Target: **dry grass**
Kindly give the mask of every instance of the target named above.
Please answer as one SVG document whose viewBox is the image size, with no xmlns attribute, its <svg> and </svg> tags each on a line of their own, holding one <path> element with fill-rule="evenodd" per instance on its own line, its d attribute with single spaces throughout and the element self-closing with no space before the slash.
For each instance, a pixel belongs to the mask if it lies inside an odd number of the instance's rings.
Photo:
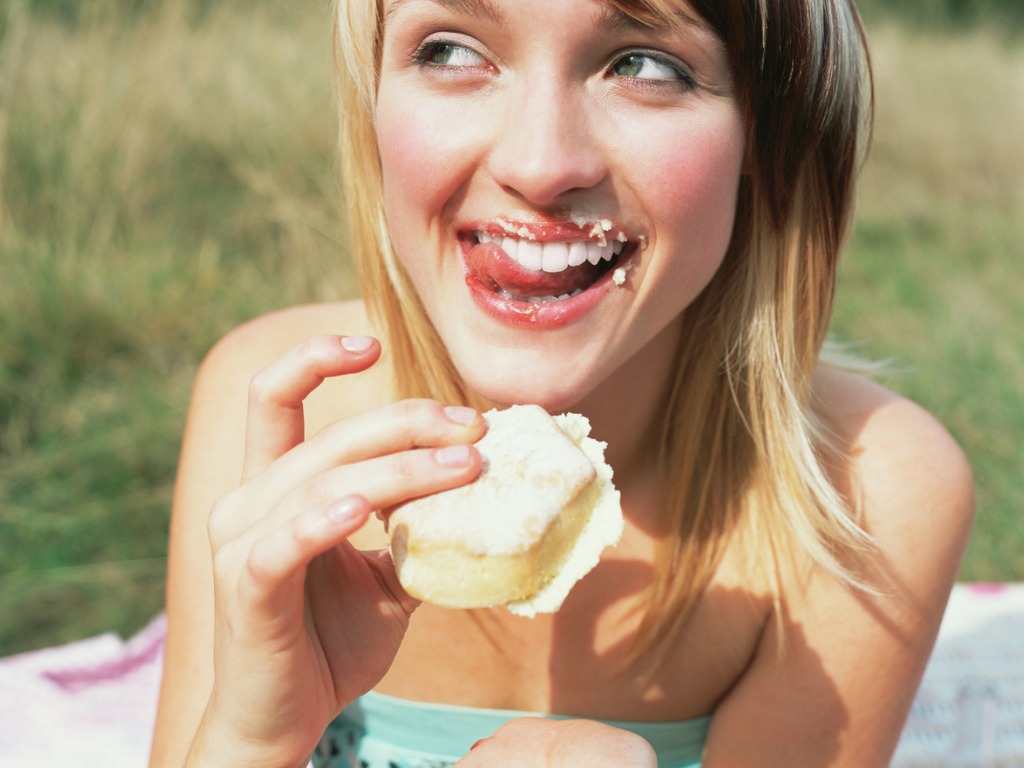
<svg viewBox="0 0 1024 768">
<path fill-rule="evenodd" d="M 861 186 L 858 228 L 844 266 L 835 326 L 839 336 L 863 343 L 870 354 L 894 359 L 892 385 L 923 403 L 949 425 L 967 451 L 977 474 L 980 519 L 962 576 L 974 579 L 1024 579 L 1024 491 L 1017 479 L 1024 464 L 1024 306 L 1024 273 L 1020 268 L 1020 243 L 1024 241 L 1024 49 L 989 32 L 912 34 L 904 28 L 882 27 L 872 30 L 877 92 L 876 138 Z"/>
<path fill-rule="evenodd" d="M 333 168 L 334 148 L 326 4 L 190 0 L 87 0 L 44 15 L 26 0 L 12 0 L 0 12 L 0 654 L 112 629 L 130 633 L 159 609 L 170 489 L 190 382 L 200 356 L 224 331 L 248 317 L 283 305 L 354 294 Z M 1024 158 L 1017 145 L 1024 132 L 1024 54 L 988 34 L 914 36 L 901 29 L 877 28 L 874 33 L 878 89 L 878 134 L 862 188 L 861 221 L 843 272 L 836 335 L 863 343 L 868 355 L 896 358 L 894 384 L 926 404 L 953 428 L 973 459 L 981 486 L 982 516 L 966 576 L 1024 579 L 1024 499 L 1017 477 L 1024 462 L 1022 278 L 1015 257 L 1022 238 Z"/>
</svg>

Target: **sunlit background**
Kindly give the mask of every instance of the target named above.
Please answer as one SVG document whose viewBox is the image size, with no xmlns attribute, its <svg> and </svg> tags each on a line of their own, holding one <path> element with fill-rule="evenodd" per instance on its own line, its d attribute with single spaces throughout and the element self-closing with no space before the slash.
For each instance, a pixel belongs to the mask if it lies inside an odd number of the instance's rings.
<svg viewBox="0 0 1024 768">
<path fill-rule="evenodd" d="M 203 354 L 225 330 L 254 315 L 293 303 L 355 296 L 335 173 L 327 2 L 212 0 L 6 0 L 0 11 L 0 656 L 112 630 L 130 634 L 161 610 L 168 513 L 180 435 L 193 375 Z M 1024 268 L 1024 4 L 1017 0 L 875 0 L 862 4 L 873 45 L 877 106 L 875 141 L 861 187 L 858 225 L 843 267 L 833 335 L 867 357 L 888 361 L 886 384 L 920 401 L 946 423 L 969 453 L 979 486 L 979 519 L 961 579 L 1024 581 Z"/>
</svg>

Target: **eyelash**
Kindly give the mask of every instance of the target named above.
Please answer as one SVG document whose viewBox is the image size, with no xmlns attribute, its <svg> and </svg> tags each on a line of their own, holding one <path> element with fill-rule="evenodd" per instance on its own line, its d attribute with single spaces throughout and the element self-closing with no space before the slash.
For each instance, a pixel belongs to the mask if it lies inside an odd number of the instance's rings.
<svg viewBox="0 0 1024 768">
<path fill-rule="evenodd" d="M 681 87 L 687 90 L 695 89 L 698 84 L 694 76 L 687 70 L 673 59 L 658 52 L 644 49 L 627 50 L 617 56 L 607 69 L 610 74 L 614 68 L 630 58 L 646 58 L 659 65 L 669 69 L 676 74 L 678 80 L 665 80 L 654 78 L 644 78 L 627 75 L 615 75 L 627 80 L 639 87 L 655 90 L 664 88 Z M 470 47 L 461 43 L 443 39 L 435 39 L 422 42 L 413 53 L 411 58 L 416 65 L 427 68 L 455 70 L 473 68 L 468 65 L 463 65 L 433 62 L 428 59 L 441 48 L 457 49 L 467 52 L 473 57 L 484 58 Z"/>
<path fill-rule="evenodd" d="M 475 57 L 482 58 L 478 53 L 468 46 L 456 42 L 443 40 L 429 40 L 422 42 L 413 53 L 412 58 L 415 64 L 423 67 L 438 68 L 460 69 L 469 68 L 465 65 L 459 65 L 431 62 L 429 59 L 432 54 L 443 48 L 458 49 L 468 52 Z"/>
<path fill-rule="evenodd" d="M 630 58 L 644 58 L 670 70 L 677 76 L 677 80 L 671 81 L 654 78 L 644 78 L 627 75 L 617 75 L 617 77 L 626 78 L 642 87 L 649 88 L 676 87 L 682 86 L 688 90 L 697 87 L 697 82 L 694 76 L 686 69 L 673 59 L 655 51 L 640 49 L 626 51 L 616 57 L 607 70 L 611 73 L 618 66 Z"/>
</svg>

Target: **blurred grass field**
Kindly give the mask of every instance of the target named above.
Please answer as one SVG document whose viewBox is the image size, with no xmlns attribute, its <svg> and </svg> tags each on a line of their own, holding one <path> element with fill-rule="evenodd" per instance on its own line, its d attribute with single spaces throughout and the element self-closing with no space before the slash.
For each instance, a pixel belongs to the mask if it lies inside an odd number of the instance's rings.
<svg viewBox="0 0 1024 768">
<path fill-rule="evenodd" d="M 256 314 L 292 303 L 355 296 L 335 175 L 326 3 L 177 0 L 10 0 L 0 12 L 0 655 L 112 630 L 130 634 L 161 609 L 169 504 L 178 444 L 192 377 L 203 353 L 227 329 Z M 923 403 L 950 427 L 970 456 L 979 483 L 979 516 L 962 579 L 1024 580 L 1024 329 L 1024 276 L 1017 258 L 1024 235 L 1024 34 L 1016 27 L 977 20 L 964 31 L 939 23 L 914 27 L 881 11 L 870 16 L 878 99 L 875 143 L 863 180 L 857 229 L 843 267 L 833 334 L 869 357 L 890 360 L 888 384 Z"/>
</svg>

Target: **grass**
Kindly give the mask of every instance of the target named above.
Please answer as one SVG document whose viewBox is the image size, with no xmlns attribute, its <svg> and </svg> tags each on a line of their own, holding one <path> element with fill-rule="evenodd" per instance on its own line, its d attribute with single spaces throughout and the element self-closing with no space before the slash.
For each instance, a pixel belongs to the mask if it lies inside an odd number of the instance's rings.
<svg viewBox="0 0 1024 768">
<path fill-rule="evenodd" d="M 1019 147 L 1024 131 L 1024 49 L 989 32 L 909 34 L 902 27 L 880 26 L 872 30 L 877 97 L 877 130 L 873 150 L 862 180 L 857 228 L 842 269 L 834 331 L 839 338 L 860 343 L 868 356 L 893 360 L 890 385 L 921 403 L 943 420 L 966 449 L 977 477 L 979 518 L 962 573 L 964 579 L 1007 580 L 1024 578 L 1024 487 L 1018 481 L 1024 462 L 1024 282 L 1017 258 L 1024 233 L 1024 156 Z"/>
<path fill-rule="evenodd" d="M 192 377 L 203 353 L 227 329 L 252 315 L 292 303 L 354 295 L 333 168 L 334 143 L 325 4 L 186 0 L 12 1 L 0 11 L 0 655 L 106 631 L 133 632 L 161 608 L 167 518 L 180 432 Z M 1024 132 L 1024 53 L 983 25 L 956 36 L 940 27 L 918 34 L 876 19 L 872 24 L 878 85 L 878 131 L 862 189 L 859 223 L 843 268 L 834 332 L 872 357 L 892 359 L 890 384 L 926 405 L 951 427 L 971 457 L 979 481 L 980 519 L 962 577 L 970 579 L 1024 579 L 1024 492 L 1016 478 L 1024 464 L 1024 341 L 1023 278 L 1013 258 L 1022 233 L 1024 162 L 1016 141 Z"/>
</svg>

